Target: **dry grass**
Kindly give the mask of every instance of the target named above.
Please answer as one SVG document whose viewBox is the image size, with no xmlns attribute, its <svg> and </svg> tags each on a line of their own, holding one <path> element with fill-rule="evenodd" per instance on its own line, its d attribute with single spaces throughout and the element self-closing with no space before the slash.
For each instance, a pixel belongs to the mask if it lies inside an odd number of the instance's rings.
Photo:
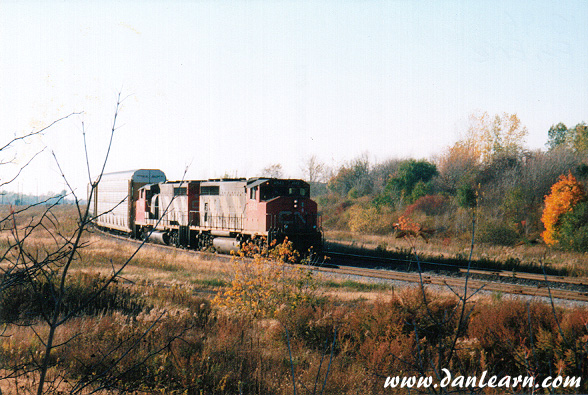
<svg viewBox="0 0 588 395">
<path fill-rule="evenodd" d="M 227 257 L 219 257 L 208 254 L 194 255 L 181 250 L 167 250 L 163 251 L 156 246 L 145 244 L 127 266 L 122 274 L 125 279 L 140 281 L 147 278 L 153 282 L 164 282 L 171 283 L 179 281 L 184 283 L 205 286 L 226 279 L 231 265 Z M 107 272 L 124 264 L 135 252 L 137 245 L 99 235 L 90 235 L 87 240 L 88 244 L 84 251 L 85 260 L 78 263 L 77 268 L 91 268 Z"/>
</svg>

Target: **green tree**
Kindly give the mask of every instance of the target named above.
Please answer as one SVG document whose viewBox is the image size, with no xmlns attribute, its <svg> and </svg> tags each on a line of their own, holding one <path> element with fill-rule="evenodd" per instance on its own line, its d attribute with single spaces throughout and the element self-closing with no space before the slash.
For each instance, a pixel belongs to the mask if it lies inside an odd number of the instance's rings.
<svg viewBox="0 0 588 395">
<path fill-rule="evenodd" d="M 549 150 L 552 150 L 559 146 L 563 145 L 567 142 L 568 138 L 569 131 L 565 124 L 560 122 L 556 125 L 552 125 L 548 131 L 548 140 L 546 144 Z"/>
<path fill-rule="evenodd" d="M 428 184 L 438 173 L 436 165 L 424 160 L 419 161 L 412 159 L 403 162 L 399 165 L 398 169 L 394 175 L 390 177 L 384 189 L 383 193 L 374 200 L 375 205 L 387 204 L 388 205 L 400 202 L 407 203 L 411 203 L 419 198 L 428 194 L 430 188 Z"/>
<path fill-rule="evenodd" d="M 417 161 L 413 159 L 410 159 L 401 164 L 397 172 L 388 182 L 409 193 L 411 193 L 417 183 L 421 181 L 426 183 L 439 173 L 435 165 L 425 160 Z"/>
<path fill-rule="evenodd" d="M 585 122 L 581 122 L 574 127 L 571 131 L 573 148 L 576 153 L 584 153 L 588 152 L 588 127 Z"/>
<path fill-rule="evenodd" d="M 467 184 L 462 184 L 458 189 L 456 199 L 459 206 L 465 208 L 474 208 L 477 204 L 477 197 L 476 190 L 471 186 Z"/>
<path fill-rule="evenodd" d="M 574 128 L 568 128 L 561 122 L 556 125 L 552 125 L 548 131 L 548 137 L 547 146 L 549 151 L 561 146 L 566 146 L 571 148 L 575 153 L 584 153 L 588 151 L 588 125 L 584 122 L 578 123 Z"/>
<path fill-rule="evenodd" d="M 411 192 L 410 196 L 410 200 L 411 202 L 415 202 L 420 198 L 426 196 L 429 192 L 430 188 L 428 184 L 421 180 L 416 183 Z"/>
<path fill-rule="evenodd" d="M 413 191 L 418 184 L 421 184 L 419 188 L 420 192 L 424 192 L 424 188 L 422 184 L 429 182 L 434 176 L 438 175 L 437 166 L 425 160 L 417 161 L 413 159 L 410 159 L 401 164 L 397 172 L 388 182 L 389 185 L 392 185 L 403 192 L 407 196 L 411 195 Z"/>
<path fill-rule="evenodd" d="M 559 244 L 562 248 L 577 251 L 584 252 L 588 251 L 588 201 L 584 200 L 575 205 L 573 209 L 562 215 L 560 222 L 561 223 L 557 237 Z"/>
</svg>

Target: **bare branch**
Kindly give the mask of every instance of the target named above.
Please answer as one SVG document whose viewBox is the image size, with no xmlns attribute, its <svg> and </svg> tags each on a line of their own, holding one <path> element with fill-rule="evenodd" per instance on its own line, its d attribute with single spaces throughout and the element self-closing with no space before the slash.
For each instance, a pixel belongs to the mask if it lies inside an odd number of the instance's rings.
<svg viewBox="0 0 588 395">
<path fill-rule="evenodd" d="M 65 116 L 54 121 L 50 124 L 37 131 L 34 131 L 18 137 L 15 137 L 7 143 L 4 146 L 0 147 L 0 152 L 8 148 L 12 145 L 18 141 L 24 140 L 37 135 L 41 134 L 50 128 L 54 125 L 72 116 L 81 114 L 84 112 L 74 112 Z"/>
<path fill-rule="evenodd" d="M 0 182 L 0 188 L 13 182 L 17 179 L 25 168 L 29 166 L 32 161 L 40 154 L 46 149 L 43 149 L 35 154 L 35 155 L 28 160 L 24 165 L 20 167 L 16 175 L 8 181 Z"/>
</svg>

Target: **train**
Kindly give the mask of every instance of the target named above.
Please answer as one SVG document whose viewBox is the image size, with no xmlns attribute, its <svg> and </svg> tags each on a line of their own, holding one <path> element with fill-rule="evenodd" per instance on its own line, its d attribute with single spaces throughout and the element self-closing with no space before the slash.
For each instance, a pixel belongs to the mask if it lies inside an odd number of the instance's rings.
<svg viewBox="0 0 588 395">
<path fill-rule="evenodd" d="M 323 244 L 323 236 L 316 202 L 310 198 L 310 185 L 302 179 L 284 179 L 267 177 L 169 181 L 163 171 L 156 169 L 140 169 L 103 174 L 99 181 L 94 183 L 94 191 L 89 202 L 94 225 L 101 229 L 157 243 L 198 250 L 212 250 L 223 253 L 238 252 L 245 243 L 265 248 L 287 240 L 293 243 L 293 248 L 304 255 L 321 251 Z"/>
</svg>

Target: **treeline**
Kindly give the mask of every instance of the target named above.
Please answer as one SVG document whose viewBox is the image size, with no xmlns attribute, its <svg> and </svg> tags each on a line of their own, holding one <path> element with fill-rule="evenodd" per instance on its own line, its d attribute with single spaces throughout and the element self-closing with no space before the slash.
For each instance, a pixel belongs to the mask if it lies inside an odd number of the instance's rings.
<svg viewBox="0 0 588 395">
<path fill-rule="evenodd" d="M 59 193 L 48 192 L 48 193 L 39 195 L 29 194 L 25 194 L 17 192 L 0 191 L 0 204 L 14 205 L 19 206 L 26 206 L 40 204 L 54 205 L 57 204 L 72 204 L 76 201 L 68 197 L 65 190 Z"/>
<path fill-rule="evenodd" d="M 561 176 L 573 175 L 580 185 L 588 182 L 588 131 L 584 122 L 571 129 L 560 123 L 549 128 L 546 150 L 527 150 L 524 145 L 527 131 L 515 114 L 490 115 L 484 113 L 471 116 L 468 130 L 464 137 L 431 160 L 396 159 L 371 164 L 367 156 L 361 156 L 342 165 L 332 173 L 325 184 L 315 189 L 325 228 L 379 234 L 387 234 L 393 231 L 393 225 L 402 216 L 409 217 L 423 226 L 434 230 L 436 235 L 443 238 L 466 238 L 471 236 L 471 209 L 476 206 L 477 220 L 477 241 L 503 245 L 512 245 L 523 242 L 542 242 L 541 234 L 546 228 L 541 220 L 545 206 L 545 198 Z"/>
</svg>

